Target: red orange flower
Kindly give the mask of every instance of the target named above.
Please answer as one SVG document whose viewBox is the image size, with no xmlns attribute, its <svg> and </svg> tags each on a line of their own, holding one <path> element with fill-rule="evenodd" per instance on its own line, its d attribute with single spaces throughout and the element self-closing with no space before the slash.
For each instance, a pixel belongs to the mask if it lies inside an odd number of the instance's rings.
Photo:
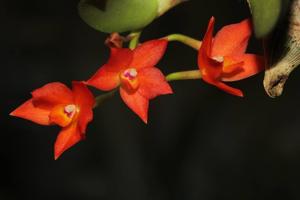
<svg viewBox="0 0 300 200">
<path fill-rule="evenodd" d="M 85 138 L 85 133 L 87 125 L 93 118 L 93 114 L 92 109 L 95 103 L 93 95 L 82 82 L 73 82 L 73 88 L 71 90 L 63 84 L 58 82 L 50 83 L 32 92 L 32 98 L 27 101 L 11 113 L 10 115 L 26 119 L 42 125 L 50 125 L 55 124 L 61 126 L 62 129 L 57 138 L 55 144 L 55 159 L 57 159 L 63 152 L 81 140 Z"/>
<path fill-rule="evenodd" d="M 213 39 L 213 31 L 215 19 L 212 17 L 209 22 L 208 28 L 203 40 L 202 45 L 199 50 L 198 59 L 198 65 L 202 75 L 203 80 L 231 94 L 242 97 L 243 93 L 241 90 L 231 87 L 221 81 L 235 81 L 247 78 L 259 72 L 264 69 L 263 57 L 253 54 L 247 54 L 245 53 L 252 30 L 251 21 L 247 19 L 237 24 L 233 24 L 223 27 L 216 35 Z"/>
<path fill-rule="evenodd" d="M 108 91 L 120 86 L 120 93 L 121 97 L 127 106 L 131 109 L 146 123 L 148 118 L 148 110 L 149 100 L 154 98 L 159 95 L 171 94 L 172 90 L 161 71 L 153 66 L 155 66 L 164 54 L 167 44 L 167 40 L 154 40 L 143 43 L 135 49 L 131 50 L 126 48 L 111 48 L 111 54 L 108 62 L 99 69 L 94 76 L 87 81 L 87 84 L 95 87 L 101 90 Z"/>
</svg>

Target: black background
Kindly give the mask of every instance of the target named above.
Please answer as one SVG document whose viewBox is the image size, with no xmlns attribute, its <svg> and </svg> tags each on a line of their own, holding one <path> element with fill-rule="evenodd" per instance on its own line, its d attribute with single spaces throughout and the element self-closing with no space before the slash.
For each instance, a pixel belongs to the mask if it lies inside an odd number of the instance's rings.
<svg viewBox="0 0 300 200">
<path fill-rule="evenodd" d="M 171 83 L 176 94 L 159 97 L 151 102 L 149 117 L 149 122 L 147 126 L 124 105 L 120 98 L 116 96 L 95 111 L 94 120 L 89 126 L 86 140 L 81 142 L 63 154 L 59 160 L 53 161 L 53 144 L 60 128 L 40 126 L 27 121 L 7 116 L 11 111 L 30 97 L 30 91 L 50 82 L 59 81 L 70 85 L 71 80 L 86 80 L 107 60 L 108 50 L 103 44 L 106 34 L 95 31 L 83 22 L 77 14 L 77 0 L 1 0 L 0 12 L 1 98 L 0 113 L 1 132 L 0 145 L 1 166 L 0 179 L 0 200 L 51 200 L 55 199 L 90 200 L 98 199 L 117 200 L 123 199 L 138 200 L 203 200 L 236 199 L 240 200 L 281 199 L 300 199 L 300 116 L 299 70 L 295 71 L 290 78 L 283 96 L 273 100 L 265 94 L 262 84 L 263 74 L 232 84 L 244 91 L 246 98 L 240 98 L 229 95 L 199 80 L 177 82 Z M 164 36 L 171 33 L 179 32 L 201 39 L 205 31 L 209 17 L 216 16 L 216 30 L 224 25 L 237 22 L 249 16 L 248 8 L 245 0 L 190 0 L 157 20 L 145 29 L 142 37 L 143 41 Z M 175 71 L 190 69 L 196 69 L 197 52 L 181 44 L 171 43 L 165 56 L 159 66 L 165 74 Z M 261 52 L 259 40 L 251 40 L 249 52 Z"/>
</svg>

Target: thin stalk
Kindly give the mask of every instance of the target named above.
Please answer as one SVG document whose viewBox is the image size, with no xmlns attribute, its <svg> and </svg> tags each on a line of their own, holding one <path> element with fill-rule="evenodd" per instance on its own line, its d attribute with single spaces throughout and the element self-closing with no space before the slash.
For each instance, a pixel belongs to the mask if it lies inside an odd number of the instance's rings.
<svg viewBox="0 0 300 200">
<path fill-rule="evenodd" d="M 133 38 L 130 40 L 129 47 L 130 49 L 134 49 L 138 46 L 139 42 L 139 41 L 141 34 L 142 31 L 137 31 L 139 32 L 134 32 L 129 35 Z"/>
<path fill-rule="evenodd" d="M 166 76 L 166 80 L 170 82 L 171 81 L 184 80 L 188 80 L 201 79 L 202 77 L 202 76 L 199 70 L 191 70 L 189 71 L 175 72 L 170 74 Z"/>
<path fill-rule="evenodd" d="M 112 98 L 116 92 L 118 90 L 115 90 L 108 92 L 100 95 L 95 98 L 95 102 L 96 102 L 94 106 L 94 108 L 95 108 L 101 104 L 108 99 Z"/>
<path fill-rule="evenodd" d="M 195 50 L 199 50 L 199 49 L 201 46 L 202 42 L 200 41 L 185 35 L 181 34 L 172 34 L 170 35 L 169 35 L 165 37 L 163 38 L 165 38 L 169 41 L 175 41 L 180 42 L 195 49 Z"/>
</svg>

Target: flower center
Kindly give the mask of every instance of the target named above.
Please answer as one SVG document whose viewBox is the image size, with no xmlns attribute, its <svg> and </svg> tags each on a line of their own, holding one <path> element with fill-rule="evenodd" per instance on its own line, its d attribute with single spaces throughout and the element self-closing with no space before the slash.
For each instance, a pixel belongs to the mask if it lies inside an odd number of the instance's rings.
<svg viewBox="0 0 300 200">
<path fill-rule="evenodd" d="M 128 68 L 120 74 L 121 83 L 123 88 L 124 88 L 129 92 L 134 92 L 139 87 L 138 74 L 137 70 L 134 68 Z"/>
<path fill-rule="evenodd" d="M 214 59 L 212 60 L 219 62 L 220 63 L 224 62 L 224 57 L 222 56 L 216 56 L 211 58 Z"/>
<path fill-rule="evenodd" d="M 77 109 L 76 105 L 72 104 L 70 104 L 64 107 L 64 113 L 70 118 L 72 118 L 75 114 L 77 110 Z"/>
<path fill-rule="evenodd" d="M 123 72 L 123 76 L 129 79 L 130 80 L 132 80 L 136 78 L 138 74 L 137 70 L 134 68 L 130 68 L 128 69 Z"/>
</svg>

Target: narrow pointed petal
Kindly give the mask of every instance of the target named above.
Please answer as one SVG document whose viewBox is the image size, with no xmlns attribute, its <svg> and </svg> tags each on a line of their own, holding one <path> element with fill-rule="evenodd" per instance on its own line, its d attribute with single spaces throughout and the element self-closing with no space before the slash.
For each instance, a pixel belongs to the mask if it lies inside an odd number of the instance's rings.
<svg viewBox="0 0 300 200">
<path fill-rule="evenodd" d="M 215 86 L 224 91 L 230 94 L 237 96 L 242 97 L 244 96 L 242 91 L 240 90 L 227 85 L 225 83 L 221 82 L 216 82 L 212 84 L 216 85 Z"/>
<path fill-rule="evenodd" d="M 127 106 L 134 112 L 147 124 L 148 116 L 148 112 L 149 100 L 140 94 L 139 92 L 129 93 L 124 89 L 122 88 L 120 88 L 120 93 L 121 97 Z"/>
<path fill-rule="evenodd" d="M 241 70 L 238 73 L 226 74 L 222 76 L 222 81 L 226 81 L 228 82 L 241 80 L 247 78 L 256 74 L 264 70 L 264 58 L 261 56 L 260 56 L 253 54 L 242 54 L 244 55 L 237 56 L 233 56 L 232 59 L 241 60 L 242 60 L 244 64 L 240 66 Z"/>
<path fill-rule="evenodd" d="M 75 104 L 79 106 L 80 112 L 79 110 L 78 123 L 78 129 L 79 127 L 81 133 L 85 133 L 87 125 L 93 118 L 93 114 L 92 110 L 94 105 L 95 105 L 95 99 L 93 95 L 87 87 L 81 82 L 74 81 L 73 84 L 73 88 L 74 100 Z"/>
<path fill-rule="evenodd" d="M 138 74 L 140 85 L 138 92 L 148 99 L 152 99 L 159 95 L 171 94 L 173 93 L 172 89 L 166 80 L 165 77 L 159 69 L 155 68 L 144 68 L 139 71 L 139 76 Z"/>
<path fill-rule="evenodd" d="M 154 40 L 148 41 L 142 44 L 135 49 L 133 51 L 133 60 L 130 66 L 135 68 L 138 69 L 149 67 L 154 67 L 159 61 L 163 56 L 165 52 L 167 47 L 168 41 L 164 39 L 160 39 L 158 40 Z"/>
<path fill-rule="evenodd" d="M 122 70 L 124 70 L 129 67 L 133 57 L 133 53 L 130 49 L 122 48 L 111 48 L 111 54 L 109 59 L 107 63 L 101 67 L 100 68 L 86 83 L 92 86 L 104 91 L 108 91 L 113 89 L 117 87 L 120 83 L 120 80 L 119 75 Z"/>
<path fill-rule="evenodd" d="M 19 117 L 24 119 L 29 120 L 35 123 L 42 125 L 50 125 L 49 117 L 50 111 L 50 110 L 39 108 L 34 106 L 32 100 L 32 98 L 24 103 L 12 112 L 9 114 L 12 116 Z"/>
<path fill-rule="evenodd" d="M 208 27 L 203 39 L 202 44 L 199 50 L 198 58 L 198 62 L 199 66 L 206 66 L 208 59 L 209 61 L 211 56 L 212 42 L 213 36 L 213 32 L 215 20 L 214 16 L 213 18 L 212 16 L 209 22 Z"/>
<path fill-rule="evenodd" d="M 54 106 L 58 104 L 65 104 L 72 103 L 73 101 L 73 97 L 72 92 L 68 87 L 63 84 L 59 82 L 55 82 L 44 85 L 43 87 L 42 87 L 35 90 L 31 93 L 33 97 L 33 103 L 36 107 L 50 109 Z"/>
<path fill-rule="evenodd" d="M 205 80 L 206 76 L 209 79 L 215 79 L 219 78 L 220 75 L 222 70 L 221 66 L 223 64 L 212 59 L 211 58 L 212 41 L 213 37 L 213 32 L 215 20 L 214 16 L 213 18 L 212 16 L 209 22 L 207 30 L 203 39 L 202 44 L 199 50 L 198 57 L 198 66 L 202 75 Z"/>
<path fill-rule="evenodd" d="M 244 53 L 247 47 L 249 38 L 250 38 L 252 31 L 252 25 L 250 20 L 246 19 L 239 23 L 228 25 L 223 27 L 216 35 L 214 39 L 212 50 L 212 56 L 222 56 L 235 55 L 239 55 Z"/>
<path fill-rule="evenodd" d="M 61 131 L 57 137 L 54 147 L 55 160 L 57 160 L 61 155 L 61 154 L 84 138 L 84 137 L 80 132 L 80 131 L 78 128 L 76 123 L 73 123 L 68 126 L 62 129 Z"/>
</svg>

